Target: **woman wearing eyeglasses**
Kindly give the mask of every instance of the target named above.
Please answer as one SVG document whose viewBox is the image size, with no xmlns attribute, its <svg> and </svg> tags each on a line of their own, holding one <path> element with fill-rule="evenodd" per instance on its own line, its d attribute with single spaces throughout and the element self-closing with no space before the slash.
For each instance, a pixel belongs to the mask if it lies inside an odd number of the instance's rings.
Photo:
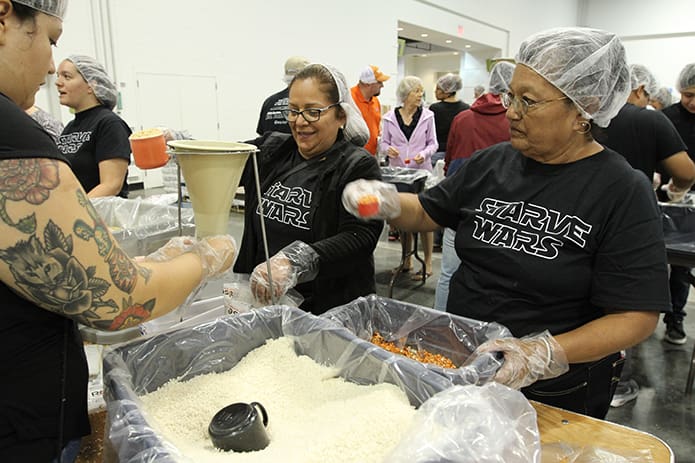
<svg viewBox="0 0 695 463">
<path fill-rule="evenodd" d="M 593 29 L 563 28 L 538 33 L 522 43 L 508 93 L 503 97 L 511 130 L 511 142 L 498 144 L 477 153 L 450 177 L 418 196 L 396 193 L 386 183 L 362 182 L 347 186 L 343 201 L 352 210 L 356 197 L 369 191 L 381 198 L 380 216 L 405 230 L 424 231 L 446 226 L 456 230 L 456 251 L 462 263 L 451 279 L 447 312 L 506 325 L 516 337 L 491 341 L 479 347 L 477 353 L 497 351 L 505 355 L 494 380 L 522 390 L 528 398 L 596 417 L 606 416 L 621 362 L 619 352 L 647 338 L 655 328 L 660 312 L 669 310 L 666 258 L 660 216 L 648 178 L 631 168 L 623 157 L 592 140 L 591 124 L 605 127 L 624 103 L 630 90 L 630 78 L 623 47 L 616 35 Z"/>
<path fill-rule="evenodd" d="M 317 314 L 375 291 L 373 252 L 383 227 L 383 220 L 361 220 L 348 213 L 341 204 L 341 195 L 346 184 L 356 179 L 380 179 L 380 169 L 375 159 L 363 148 L 369 136 L 367 127 L 352 100 L 343 75 L 331 66 L 312 64 L 300 71 L 289 85 L 289 102 L 284 114 L 289 123 L 291 135 L 271 132 L 252 142 L 260 148 L 258 159 L 271 269 L 270 278 L 267 273 L 252 160 L 247 165 L 242 180 L 245 191 L 245 217 L 242 244 L 233 270 L 238 273 L 249 273 L 252 292 L 261 303 L 269 304 L 278 299 L 292 286 L 305 298 L 300 308 Z"/>
</svg>

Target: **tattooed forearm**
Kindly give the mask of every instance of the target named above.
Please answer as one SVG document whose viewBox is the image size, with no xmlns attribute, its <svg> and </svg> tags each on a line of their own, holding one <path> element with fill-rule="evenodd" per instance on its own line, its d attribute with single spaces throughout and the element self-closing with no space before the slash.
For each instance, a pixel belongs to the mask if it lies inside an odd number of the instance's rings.
<svg viewBox="0 0 695 463">
<path fill-rule="evenodd" d="M 138 270 L 129 257 L 129 256 L 114 244 L 105 224 L 98 214 L 93 206 L 82 190 L 77 190 L 78 201 L 86 208 L 93 221 L 92 227 L 79 218 L 75 223 L 73 229 L 76 235 L 80 238 L 86 241 L 93 239 L 96 243 L 99 255 L 102 256 L 109 266 L 110 275 L 114 284 L 120 289 L 131 294 L 137 284 Z"/>
<path fill-rule="evenodd" d="M 36 233 L 36 220 L 34 213 L 19 219 L 16 223 L 6 211 L 6 201 L 25 201 L 33 205 L 40 205 L 50 197 L 50 191 L 56 188 L 60 182 L 58 161 L 50 159 L 36 158 L 29 158 L 25 159 L 0 160 L 0 220 L 24 233 L 29 234 Z"/>
<path fill-rule="evenodd" d="M 133 302 L 132 297 L 123 300 L 120 306 L 112 299 L 103 298 L 112 286 L 108 281 L 95 276 L 96 270 L 95 266 L 85 267 L 73 254 L 73 243 L 72 236 L 66 236 L 54 222 L 49 220 L 43 234 L 43 242 L 35 234 L 13 246 L 0 250 L 0 260 L 7 263 L 15 280 L 14 288 L 25 297 L 45 309 L 71 317 L 83 324 L 109 330 L 118 330 L 134 326 L 150 318 L 155 305 L 156 299 L 151 299 L 144 303 Z M 145 268 L 138 268 L 144 279 L 149 278 L 149 270 Z"/>
<path fill-rule="evenodd" d="M 96 317 L 95 310 L 100 307 L 108 307 L 112 312 L 119 309 L 115 301 L 103 298 L 111 286 L 107 281 L 95 276 L 96 267 L 85 267 L 72 255 L 73 251 L 72 237 L 64 235 L 61 229 L 50 219 L 44 231 L 44 243 L 34 234 L 29 239 L 20 241 L 15 245 L 0 251 L 0 258 L 7 263 L 15 280 L 15 287 L 23 292 L 26 297 L 34 301 L 40 306 L 52 311 L 70 316 L 79 315 L 90 318 Z"/>
</svg>

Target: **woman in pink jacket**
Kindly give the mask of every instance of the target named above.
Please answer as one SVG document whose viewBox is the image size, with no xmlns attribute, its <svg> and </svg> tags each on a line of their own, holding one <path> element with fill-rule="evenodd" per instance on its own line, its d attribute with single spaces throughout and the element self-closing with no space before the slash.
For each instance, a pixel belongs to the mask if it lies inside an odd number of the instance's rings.
<svg viewBox="0 0 695 463">
<path fill-rule="evenodd" d="M 397 97 L 403 104 L 388 112 L 382 119 L 383 126 L 380 144 L 380 152 L 387 154 L 390 166 L 432 171 L 431 157 L 438 150 L 434 118 L 434 112 L 422 106 L 424 89 L 422 82 L 417 76 L 406 76 L 401 80 L 396 91 Z M 432 275 L 432 264 L 433 232 L 421 233 L 424 252 L 425 268 L 425 276 L 420 272 L 413 276 L 413 280 L 423 280 Z M 406 246 L 409 250 L 412 245 L 410 236 L 408 233 Z M 409 259 L 403 268 L 407 271 L 410 267 Z"/>
<path fill-rule="evenodd" d="M 433 111 L 423 107 L 422 100 L 424 89 L 422 82 L 417 76 L 406 76 L 401 80 L 396 91 L 397 97 L 402 104 L 384 115 L 382 133 L 380 144 L 380 152 L 388 154 L 390 167 L 407 167 L 407 168 L 432 170 L 431 157 L 438 149 Z"/>
</svg>

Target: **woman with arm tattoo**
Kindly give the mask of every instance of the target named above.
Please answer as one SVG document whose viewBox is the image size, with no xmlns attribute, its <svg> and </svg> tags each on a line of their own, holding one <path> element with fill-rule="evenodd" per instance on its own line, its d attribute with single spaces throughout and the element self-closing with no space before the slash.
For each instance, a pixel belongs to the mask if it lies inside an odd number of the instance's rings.
<svg viewBox="0 0 695 463">
<path fill-rule="evenodd" d="M 71 461 L 64 458 L 64 448 L 89 432 L 86 399 L 88 371 L 76 322 L 106 330 L 123 329 L 166 313 L 182 303 L 192 290 L 207 277 L 221 273 L 231 266 L 235 252 L 234 240 L 226 235 L 199 240 L 180 240 L 166 247 L 167 262 L 133 261 L 121 249 L 89 201 L 87 195 L 54 142 L 24 111 L 33 105 L 36 91 L 55 70 L 51 48 L 62 34 L 62 20 L 67 4 L 67 0 L 0 0 L 0 302 L 0 363 L 4 367 L 0 390 L 0 461 Z"/>
</svg>

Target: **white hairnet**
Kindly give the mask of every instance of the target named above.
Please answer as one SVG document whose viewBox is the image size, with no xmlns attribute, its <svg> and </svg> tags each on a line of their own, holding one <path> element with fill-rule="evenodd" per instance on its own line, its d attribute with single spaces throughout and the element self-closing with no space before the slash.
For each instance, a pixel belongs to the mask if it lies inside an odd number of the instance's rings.
<svg viewBox="0 0 695 463">
<path fill-rule="evenodd" d="M 14 3 L 18 3 L 58 18 L 63 19 L 68 5 L 68 0 L 13 0 Z"/>
<path fill-rule="evenodd" d="M 679 92 L 681 92 L 688 88 L 695 87 L 695 63 L 690 63 L 685 66 L 680 72 L 676 86 Z"/>
<path fill-rule="evenodd" d="M 369 139 L 370 133 L 367 125 L 363 118 L 361 113 L 352 99 L 350 91 L 346 83 L 344 75 L 333 66 L 324 64 L 318 64 L 330 72 L 336 85 L 338 91 L 340 106 L 344 111 L 346 115 L 346 122 L 343 130 L 346 139 L 358 146 L 364 146 Z"/>
<path fill-rule="evenodd" d="M 405 101 L 410 93 L 415 90 L 419 88 L 423 88 L 422 80 L 415 76 L 406 76 L 400 81 L 396 91 L 397 98 L 401 103 Z"/>
<path fill-rule="evenodd" d="M 596 29 L 573 27 L 575 28 L 555 28 L 532 35 L 522 43 L 516 58 L 517 63 L 529 67 L 561 91 L 572 100 L 584 116 L 593 120 L 596 125 L 605 127 L 625 103 L 630 91 L 630 74 L 626 61 L 624 47 L 615 34 Z"/>
<path fill-rule="evenodd" d="M 656 80 L 652 73 L 645 66 L 638 64 L 633 64 L 629 66 L 631 79 L 631 90 L 636 90 L 642 85 L 649 96 L 654 95 L 658 90 L 658 85 Z"/>
<path fill-rule="evenodd" d="M 66 59 L 73 63 L 79 72 L 94 92 L 95 96 L 102 105 L 112 110 L 116 105 L 118 96 L 117 87 L 107 74 L 105 68 L 93 58 L 85 55 L 71 55 Z"/>
<path fill-rule="evenodd" d="M 665 87 L 661 87 L 650 97 L 659 102 L 663 107 L 667 107 L 671 105 L 673 101 L 672 95 L 669 89 Z"/>
<path fill-rule="evenodd" d="M 515 67 L 513 63 L 505 61 L 500 61 L 494 65 L 490 72 L 489 87 L 489 92 L 496 95 L 500 95 L 509 91 L 509 86 Z"/>
<path fill-rule="evenodd" d="M 455 93 L 463 87 L 462 80 L 460 76 L 452 73 L 448 73 L 438 78 L 436 86 L 446 93 Z"/>
</svg>

